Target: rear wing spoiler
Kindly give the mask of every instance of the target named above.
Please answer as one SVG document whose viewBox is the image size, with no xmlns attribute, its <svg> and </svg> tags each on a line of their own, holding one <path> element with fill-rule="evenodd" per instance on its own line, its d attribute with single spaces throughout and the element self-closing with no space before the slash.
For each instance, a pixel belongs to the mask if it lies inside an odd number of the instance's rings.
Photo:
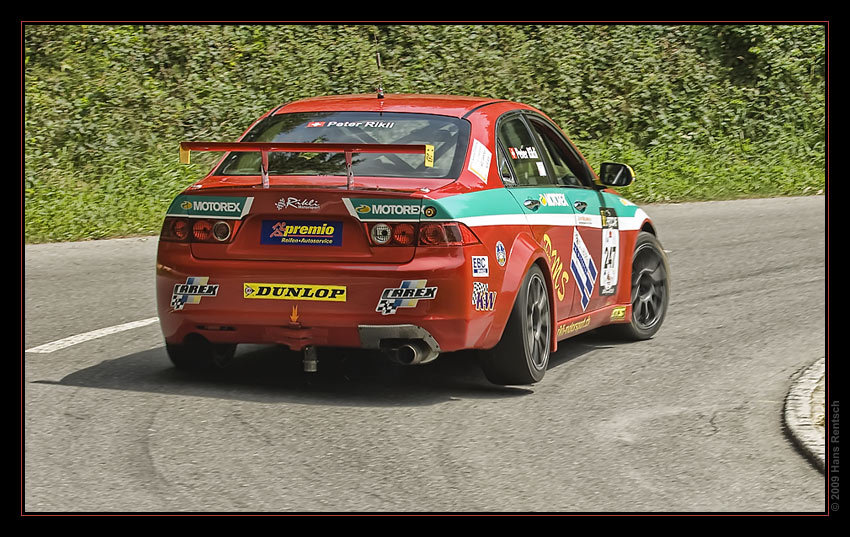
<svg viewBox="0 0 850 537">
<path fill-rule="evenodd" d="M 357 153 L 379 153 L 424 154 L 424 166 L 429 167 L 434 167 L 434 146 L 426 144 L 343 144 L 321 143 L 284 143 L 262 142 L 181 142 L 179 146 L 180 163 L 190 164 L 190 151 L 257 152 L 261 152 L 261 172 L 263 188 L 269 188 L 268 159 L 269 152 L 275 152 L 344 153 L 347 167 L 347 187 L 349 189 L 353 178 L 352 165 L 352 154 Z"/>
</svg>

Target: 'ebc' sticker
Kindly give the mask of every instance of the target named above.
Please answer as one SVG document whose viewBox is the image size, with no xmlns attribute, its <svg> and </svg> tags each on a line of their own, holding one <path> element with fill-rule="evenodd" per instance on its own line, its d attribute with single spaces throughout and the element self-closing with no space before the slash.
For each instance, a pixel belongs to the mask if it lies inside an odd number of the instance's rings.
<svg viewBox="0 0 850 537">
<path fill-rule="evenodd" d="M 168 216 L 179 216 L 193 218 L 240 219 L 249 213 L 254 197 L 195 196 L 179 195 L 171 204 L 166 214 Z"/>
<path fill-rule="evenodd" d="M 311 221 L 289 220 L 263 220 L 261 230 L 261 244 L 323 246 L 341 246 L 343 226 L 342 221 Z"/>
<path fill-rule="evenodd" d="M 472 273 L 473 277 L 489 277 L 489 258 L 486 256 L 472 256 Z"/>
<path fill-rule="evenodd" d="M 185 304 L 198 304 L 203 297 L 212 297 L 216 296 L 219 288 L 219 284 L 209 284 L 209 277 L 187 277 L 186 283 L 180 284 L 175 284 L 171 300 L 171 307 L 176 310 L 182 310 Z"/>
<path fill-rule="evenodd" d="M 618 281 L 619 263 L 619 239 L 618 218 L 614 209 L 608 208 L 602 208 L 600 211 L 602 218 L 602 265 L 600 275 L 600 295 L 615 295 Z"/>
<path fill-rule="evenodd" d="M 586 309 L 594 290 L 598 273 L 597 268 L 586 246 L 577 230 L 574 229 L 574 234 L 572 254 L 570 263 L 571 271 L 574 277 L 581 296 L 581 300 L 582 310 Z"/>
<path fill-rule="evenodd" d="M 398 308 L 413 308 L 417 306 L 419 300 L 430 300 L 435 298 L 437 293 L 438 287 L 427 287 L 427 280 L 403 280 L 398 288 L 388 288 L 384 289 L 379 300 L 376 310 L 384 315 L 396 314 Z"/>
</svg>

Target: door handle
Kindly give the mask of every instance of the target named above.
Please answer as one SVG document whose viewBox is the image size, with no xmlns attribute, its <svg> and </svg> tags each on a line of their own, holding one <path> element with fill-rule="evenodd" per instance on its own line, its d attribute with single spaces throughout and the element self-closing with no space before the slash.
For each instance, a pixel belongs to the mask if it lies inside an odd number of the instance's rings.
<svg viewBox="0 0 850 537">
<path fill-rule="evenodd" d="M 577 201 L 574 203 L 574 207 L 577 211 L 581 212 L 585 211 L 587 207 L 587 203 L 582 201 Z"/>
<path fill-rule="evenodd" d="M 526 208 L 530 209 L 531 210 L 536 210 L 539 208 L 540 204 L 541 203 L 537 200 L 533 199 L 528 199 L 523 202 Z"/>
</svg>

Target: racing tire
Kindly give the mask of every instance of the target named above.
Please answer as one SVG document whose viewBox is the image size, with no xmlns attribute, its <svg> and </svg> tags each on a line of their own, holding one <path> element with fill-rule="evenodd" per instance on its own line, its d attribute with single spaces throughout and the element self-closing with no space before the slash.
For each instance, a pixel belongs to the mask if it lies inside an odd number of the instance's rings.
<svg viewBox="0 0 850 537">
<path fill-rule="evenodd" d="M 212 343 L 202 336 L 195 334 L 191 334 L 185 338 L 182 344 L 166 344 L 166 350 L 170 360 L 177 369 L 188 371 L 210 371 L 228 368 L 233 363 L 236 344 L 216 344 Z"/>
<path fill-rule="evenodd" d="M 545 276 L 537 265 L 533 265 L 524 278 L 500 342 L 494 348 L 481 352 L 481 363 L 484 374 L 491 383 L 503 385 L 525 385 L 539 382 L 544 376 L 548 365 L 551 347 L 552 327 L 548 289 Z"/>
<path fill-rule="evenodd" d="M 632 315 L 629 323 L 614 324 L 607 327 L 610 334 L 618 338 L 633 341 L 651 339 L 661 327 L 667 312 L 670 292 L 668 260 L 658 239 L 652 233 L 642 232 L 638 236 L 632 258 L 631 293 Z"/>
</svg>

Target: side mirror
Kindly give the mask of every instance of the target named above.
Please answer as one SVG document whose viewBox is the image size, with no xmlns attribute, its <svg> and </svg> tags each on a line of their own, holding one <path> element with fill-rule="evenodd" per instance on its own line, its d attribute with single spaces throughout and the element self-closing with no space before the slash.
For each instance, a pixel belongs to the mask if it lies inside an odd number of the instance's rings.
<svg viewBox="0 0 850 537">
<path fill-rule="evenodd" d="M 625 164 L 615 163 L 610 163 L 606 162 L 601 164 L 599 177 L 602 184 L 615 187 L 624 187 L 630 185 L 635 179 L 635 174 L 631 167 Z"/>
</svg>

